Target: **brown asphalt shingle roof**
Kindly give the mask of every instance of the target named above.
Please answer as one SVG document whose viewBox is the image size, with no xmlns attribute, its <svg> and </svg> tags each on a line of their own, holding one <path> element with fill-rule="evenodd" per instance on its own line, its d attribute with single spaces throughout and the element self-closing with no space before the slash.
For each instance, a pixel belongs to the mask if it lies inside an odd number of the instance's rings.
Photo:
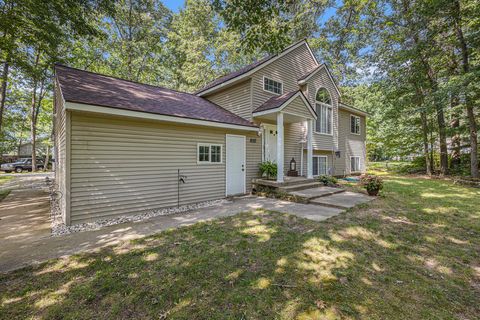
<svg viewBox="0 0 480 320">
<path fill-rule="evenodd" d="M 278 108 L 282 106 L 282 105 L 296 94 L 299 93 L 304 97 L 303 93 L 299 90 L 295 91 L 289 92 L 283 94 L 279 96 L 275 96 L 269 99 L 264 103 L 253 111 L 253 113 L 269 110 Z M 311 106 L 307 99 L 305 97 L 305 101 L 307 102 L 309 108 L 315 113 L 314 109 Z"/>
<path fill-rule="evenodd" d="M 298 92 L 298 90 L 296 91 L 288 92 L 283 94 L 279 96 L 275 96 L 269 99 L 253 111 L 254 113 L 268 110 L 277 108 L 284 104 L 287 101 Z"/>
<path fill-rule="evenodd" d="M 198 94 L 216 86 L 222 83 L 226 82 L 243 74 L 248 72 L 253 69 L 259 66 L 273 58 L 276 55 L 271 55 L 266 57 L 265 57 L 260 60 L 253 63 L 242 68 L 238 70 L 221 77 L 216 79 L 205 86 L 199 90 L 194 93 Z"/>
<path fill-rule="evenodd" d="M 254 124 L 240 117 L 205 99 L 194 95 L 165 88 L 148 85 L 85 71 L 61 65 L 55 65 L 55 72 L 64 100 L 70 102 L 94 105 L 141 112 L 178 117 L 245 126 L 256 127 Z"/>
</svg>

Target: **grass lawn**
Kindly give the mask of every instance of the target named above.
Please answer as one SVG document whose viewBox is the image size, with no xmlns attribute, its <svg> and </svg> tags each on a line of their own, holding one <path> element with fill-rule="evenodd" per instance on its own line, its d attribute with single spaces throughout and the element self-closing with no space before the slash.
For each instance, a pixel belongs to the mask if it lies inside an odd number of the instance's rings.
<svg viewBox="0 0 480 320">
<path fill-rule="evenodd" d="M 480 312 L 480 190 L 453 185 L 448 181 L 396 176 L 385 176 L 386 184 L 381 197 L 374 202 L 320 223 L 278 213 L 261 211 L 248 212 L 232 217 L 166 232 L 95 253 L 77 255 L 68 259 L 53 260 L 34 268 L 28 268 L 0 276 L 0 318 L 107 319 L 151 318 L 158 319 L 390 319 L 478 319 Z"/>
<path fill-rule="evenodd" d="M 12 179 L 14 177 L 10 176 L 0 176 L 0 201 L 2 201 L 10 192 L 10 190 L 8 189 L 4 189 L 2 188 L 2 184 Z"/>
</svg>

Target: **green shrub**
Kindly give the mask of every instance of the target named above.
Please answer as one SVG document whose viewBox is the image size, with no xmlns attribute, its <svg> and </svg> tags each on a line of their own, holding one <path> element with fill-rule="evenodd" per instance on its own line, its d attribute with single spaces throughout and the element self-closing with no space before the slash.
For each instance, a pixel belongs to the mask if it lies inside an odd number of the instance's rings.
<svg viewBox="0 0 480 320">
<path fill-rule="evenodd" d="M 360 182 L 360 183 L 367 191 L 370 194 L 376 195 L 380 189 L 381 190 L 383 187 L 383 181 L 380 177 L 373 175 L 365 175 L 361 177 Z"/>
<path fill-rule="evenodd" d="M 270 198 L 279 199 L 286 201 L 301 203 L 308 203 L 308 199 L 305 198 L 300 196 L 290 194 L 283 191 L 279 191 L 276 189 L 272 187 L 264 186 L 258 186 L 256 190 L 256 195 Z"/>
<path fill-rule="evenodd" d="M 327 186 L 328 185 L 336 185 L 338 181 L 335 177 L 326 175 L 322 175 L 318 177 L 318 181 L 322 183 Z"/>
<path fill-rule="evenodd" d="M 271 161 L 267 161 L 260 163 L 259 168 L 262 177 L 266 177 L 267 179 L 271 179 L 276 178 L 277 174 L 277 164 Z"/>
</svg>

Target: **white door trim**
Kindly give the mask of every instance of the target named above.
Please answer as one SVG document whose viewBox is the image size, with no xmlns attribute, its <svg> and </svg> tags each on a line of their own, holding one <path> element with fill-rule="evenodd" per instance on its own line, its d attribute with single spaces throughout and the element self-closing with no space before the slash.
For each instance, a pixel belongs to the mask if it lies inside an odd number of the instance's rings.
<svg viewBox="0 0 480 320">
<path fill-rule="evenodd" d="M 246 136 L 242 135 L 228 134 L 226 134 L 225 143 L 225 173 L 226 171 L 225 180 L 225 196 L 229 196 L 228 193 L 228 155 L 228 137 L 239 137 L 243 139 L 244 157 L 243 161 L 244 165 L 243 178 L 243 193 L 246 194 L 246 172 L 247 168 L 246 159 Z"/>
<path fill-rule="evenodd" d="M 269 131 L 272 130 L 275 132 L 279 132 L 277 130 L 277 124 L 273 124 L 265 123 L 263 125 L 264 130 L 262 134 L 262 161 L 267 161 L 266 154 L 267 156 L 267 148 L 268 146 L 269 150 L 272 144 L 271 143 L 267 143 L 266 139 L 270 139 L 266 137 L 269 135 Z M 274 162 L 277 163 L 277 156 L 276 152 L 277 148 L 277 139 L 278 139 L 277 135 L 275 135 L 276 139 L 275 140 L 275 153 L 272 155 L 276 158 Z"/>
<path fill-rule="evenodd" d="M 330 175 L 328 171 L 328 156 L 326 155 L 314 155 L 311 157 L 316 158 L 325 158 L 325 175 Z M 314 175 L 314 177 L 317 177 L 321 175 L 319 171 L 320 171 L 318 166 L 319 162 L 317 160 L 317 175 Z M 312 167 L 312 171 L 313 173 L 313 169 Z M 312 162 L 313 164 L 313 161 Z"/>
</svg>

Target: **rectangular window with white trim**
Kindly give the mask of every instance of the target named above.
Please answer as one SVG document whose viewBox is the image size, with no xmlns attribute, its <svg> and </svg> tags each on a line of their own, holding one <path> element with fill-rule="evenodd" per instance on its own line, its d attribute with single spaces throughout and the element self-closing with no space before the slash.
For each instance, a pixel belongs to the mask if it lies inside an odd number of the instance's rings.
<svg viewBox="0 0 480 320">
<path fill-rule="evenodd" d="M 352 115 L 351 116 L 351 133 L 359 135 L 360 133 L 360 117 Z"/>
<path fill-rule="evenodd" d="M 318 156 L 314 155 L 312 160 L 313 164 L 313 176 L 327 175 L 327 157 L 325 156 Z"/>
<path fill-rule="evenodd" d="M 273 93 L 278 94 L 282 94 L 283 90 L 283 85 L 281 82 L 270 79 L 266 77 L 264 77 L 264 90 Z"/>
<path fill-rule="evenodd" d="M 353 173 L 354 172 L 359 172 L 361 171 L 360 166 L 360 157 L 358 156 L 354 156 L 350 157 L 351 166 L 351 170 L 349 170 Z"/>
<path fill-rule="evenodd" d="M 221 163 L 222 161 L 222 145 L 216 144 L 208 144 L 201 143 L 197 144 L 197 163 L 201 164 L 216 163 Z"/>
<path fill-rule="evenodd" d="M 332 134 L 332 106 L 326 104 L 316 102 L 316 108 L 317 118 L 315 128 L 315 132 L 325 134 Z"/>
</svg>

